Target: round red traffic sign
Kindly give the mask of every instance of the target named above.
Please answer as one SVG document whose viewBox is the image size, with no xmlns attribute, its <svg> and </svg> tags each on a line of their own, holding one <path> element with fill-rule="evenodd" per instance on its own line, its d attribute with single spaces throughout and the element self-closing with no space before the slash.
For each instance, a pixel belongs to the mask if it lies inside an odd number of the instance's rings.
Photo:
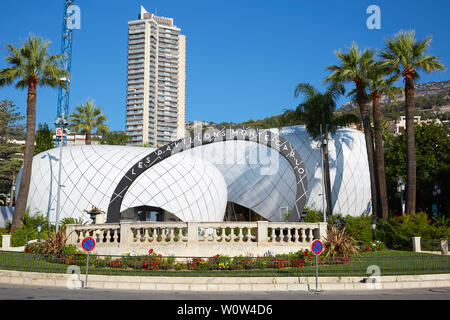
<svg viewBox="0 0 450 320">
<path fill-rule="evenodd" d="M 82 246 L 85 251 L 89 252 L 93 250 L 94 250 L 95 246 L 95 240 L 91 237 L 86 237 L 82 242 Z"/>
<path fill-rule="evenodd" d="M 311 251 L 316 255 L 321 255 L 319 254 L 323 252 L 324 247 L 321 241 L 320 240 L 316 240 L 312 243 L 311 247 Z"/>
</svg>

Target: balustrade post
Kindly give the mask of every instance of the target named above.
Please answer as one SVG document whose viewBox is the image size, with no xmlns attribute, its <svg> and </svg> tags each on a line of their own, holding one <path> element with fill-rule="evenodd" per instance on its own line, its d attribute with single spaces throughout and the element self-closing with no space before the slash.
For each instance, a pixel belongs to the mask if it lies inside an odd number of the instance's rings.
<svg viewBox="0 0 450 320">
<path fill-rule="evenodd" d="M 11 235 L 2 235 L 2 249 L 6 249 L 4 250 L 11 248 Z"/>
<path fill-rule="evenodd" d="M 187 222 L 187 246 L 197 246 L 198 244 L 198 231 L 199 223 L 195 222 Z"/>
<path fill-rule="evenodd" d="M 441 249 L 442 254 L 444 255 L 448 255 L 448 239 L 440 239 Z"/>
<path fill-rule="evenodd" d="M 413 251 L 416 252 L 421 252 L 421 237 L 412 237 Z"/>
<path fill-rule="evenodd" d="M 133 240 L 133 233 L 131 229 L 132 222 L 120 222 L 120 238 L 119 247 L 122 248 L 128 248 L 132 246 Z"/>
<path fill-rule="evenodd" d="M 314 229 L 314 238 L 319 240 L 323 241 L 326 239 L 327 235 L 327 223 L 325 222 L 320 222 L 318 223 L 318 227 L 315 231 Z"/>
<path fill-rule="evenodd" d="M 257 245 L 260 246 L 267 246 L 268 242 L 268 226 L 269 226 L 267 221 L 257 221 Z"/>
<path fill-rule="evenodd" d="M 77 245 L 77 244 L 78 237 L 75 231 L 75 225 L 69 225 L 66 225 L 66 243 L 68 244 Z"/>
</svg>

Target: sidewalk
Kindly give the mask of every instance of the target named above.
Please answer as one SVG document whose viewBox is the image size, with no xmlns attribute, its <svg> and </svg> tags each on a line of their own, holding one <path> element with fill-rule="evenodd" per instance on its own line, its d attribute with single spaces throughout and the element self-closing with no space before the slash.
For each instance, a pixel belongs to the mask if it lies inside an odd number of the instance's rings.
<svg viewBox="0 0 450 320">
<path fill-rule="evenodd" d="M 316 288 L 316 277 L 156 277 L 148 276 L 144 277 L 88 275 L 88 287 L 100 289 L 147 290 L 176 291 L 210 291 L 214 292 L 225 291 L 244 291 L 249 292 L 272 291 L 308 291 Z M 432 274 L 430 275 L 390 276 L 375 277 L 376 283 L 366 283 L 367 277 L 319 277 L 318 290 L 352 290 L 395 289 L 429 288 L 450 287 L 450 274 Z M 57 274 L 0 270 L 0 283 L 7 284 L 75 288 L 84 286 L 85 275 L 67 274 Z"/>
</svg>

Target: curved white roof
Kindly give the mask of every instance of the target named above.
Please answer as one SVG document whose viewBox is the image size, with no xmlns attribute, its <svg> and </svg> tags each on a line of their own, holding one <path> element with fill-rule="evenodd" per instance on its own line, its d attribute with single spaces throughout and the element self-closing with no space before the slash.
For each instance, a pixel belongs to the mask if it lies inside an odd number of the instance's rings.
<svg viewBox="0 0 450 320">
<path fill-rule="evenodd" d="M 184 221 L 222 221 L 227 201 L 233 202 L 249 208 L 272 221 L 280 221 L 283 212 L 292 209 L 295 200 L 296 186 L 295 176 L 287 160 L 271 148 L 248 141 L 224 141 L 197 147 L 174 155 L 158 163 L 139 176 L 127 192 L 123 200 L 121 210 L 142 205 L 160 207 L 172 213 Z M 119 181 L 132 166 L 155 149 L 125 146 L 92 145 L 68 147 L 63 147 L 63 162 L 60 218 L 69 217 L 89 219 L 88 215 L 81 211 L 95 206 L 106 211 L 115 188 Z M 370 180 L 363 134 L 357 130 L 342 128 L 330 139 L 329 152 L 332 198 L 335 213 L 358 215 L 370 211 Z M 51 221 L 55 221 L 59 156 L 59 149 L 53 149 L 34 156 L 28 204 L 32 213 L 38 211 L 45 216 L 49 213 Z M 322 210 L 321 157 L 317 142 L 313 141 L 301 125 L 282 129 L 280 134 L 295 146 L 305 165 L 308 179 L 308 195 L 307 206 Z"/>
</svg>

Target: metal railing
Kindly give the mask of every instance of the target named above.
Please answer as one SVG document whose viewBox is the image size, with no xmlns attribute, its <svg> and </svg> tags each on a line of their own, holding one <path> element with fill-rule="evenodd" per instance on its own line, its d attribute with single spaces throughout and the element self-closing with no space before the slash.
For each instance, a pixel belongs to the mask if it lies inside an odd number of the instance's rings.
<svg viewBox="0 0 450 320">
<path fill-rule="evenodd" d="M 442 245 L 441 247 L 442 241 L 443 239 L 422 239 L 421 237 L 420 241 L 421 245 L 421 250 L 424 251 L 431 251 L 438 252 L 442 251 Z"/>
<path fill-rule="evenodd" d="M 268 276 L 315 276 L 315 257 L 310 254 L 303 256 L 298 255 L 251 257 L 227 257 L 223 256 L 205 257 L 178 257 L 172 256 L 166 257 L 153 255 L 143 256 L 109 256 L 89 255 L 89 274 L 111 275 L 146 276 L 213 276 L 218 277 L 237 276 L 241 277 Z M 381 276 L 390 275 L 431 274 L 450 273 L 450 256 L 429 255 L 424 254 L 411 256 L 365 256 L 344 258 L 340 257 L 318 257 L 318 264 L 319 276 L 367 276 L 373 266 L 377 267 Z M 30 253 L 6 252 L 0 252 L 0 269 L 32 272 L 67 273 L 70 266 L 79 266 L 81 274 L 85 272 L 87 256 L 83 254 L 65 255 L 49 255 Z"/>
</svg>

